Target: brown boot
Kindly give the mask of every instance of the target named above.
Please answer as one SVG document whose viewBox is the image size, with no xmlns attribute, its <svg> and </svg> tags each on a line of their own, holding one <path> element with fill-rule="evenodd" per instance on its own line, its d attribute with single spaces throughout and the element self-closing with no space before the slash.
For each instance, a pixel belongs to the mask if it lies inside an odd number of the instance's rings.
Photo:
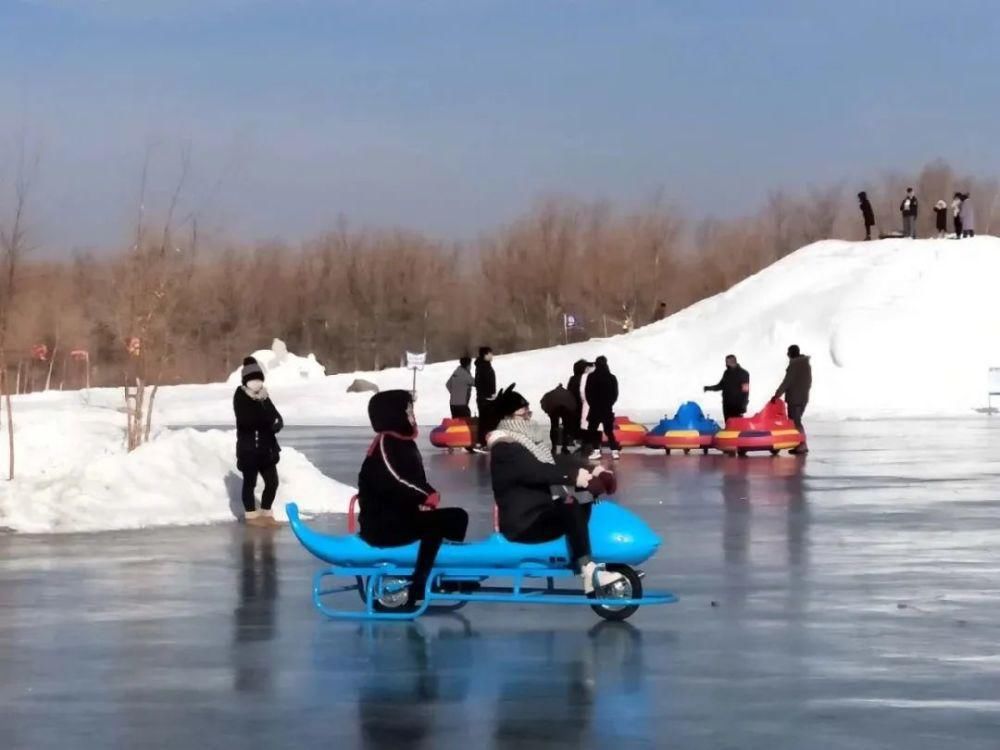
<svg viewBox="0 0 1000 750">
<path fill-rule="evenodd" d="M 261 510 L 258 520 L 260 526 L 267 528 L 280 528 L 282 524 L 274 518 L 272 510 Z"/>
</svg>

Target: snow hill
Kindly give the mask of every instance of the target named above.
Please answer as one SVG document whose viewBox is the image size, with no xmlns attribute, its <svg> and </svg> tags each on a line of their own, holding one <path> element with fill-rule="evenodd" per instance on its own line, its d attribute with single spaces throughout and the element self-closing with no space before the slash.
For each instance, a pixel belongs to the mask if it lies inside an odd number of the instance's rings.
<svg viewBox="0 0 1000 750">
<path fill-rule="evenodd" d="M 809 417 L 827 419 L 969 415 L 985 405 L 988 367 L 1000 365 L 1000 306 L 992 300 L 1000 273 L 1000 238 L 980 237 L 968 240 L 887 240 L 868 242 L 825 241 L 806 246 L 730 289 L 630 334 L 496 357 L 494 364 L 500 384 L 514 383 L 533 402 L 558 383 L 568 380 L 574 360 L 606 355 L 622 386 L 617 412 L 650 423 L 691 398 L 719 416 L 719 395 L 702 393 L 702 386 L 719 380 L 725 354 L 735 353 L 751 375 L 751 409 L 760 408 L 784 375 L 786 346 L 795 342 L 812 358 L 814 381 Z M 294 384 L 269 382 L 269 388 L 288 423 L 366 424 L 367 394 L 346 394 L 347 385 L 360 376 L 384 388 L 410 388 L 411 374 L 403 369 L 331 375 Z M 164 421 L 175 424 L 231 424 L 230 386 L 179 386 L 162 390 L 156 399 Z M 418 416 L 421 424 L 435 424 L 449 409 L 444 383 L 456 363 L 433 364 L 418 375 Z"/>
</svg>

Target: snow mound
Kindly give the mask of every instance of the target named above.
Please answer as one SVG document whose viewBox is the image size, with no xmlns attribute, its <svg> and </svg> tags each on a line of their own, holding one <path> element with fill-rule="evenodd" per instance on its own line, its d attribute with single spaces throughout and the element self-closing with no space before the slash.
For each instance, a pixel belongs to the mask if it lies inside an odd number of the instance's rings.
<svg viewBox="0 0 1000 750">
<path fill-rule="evenodd" d="M 243 513 L 240 498 L 241 477 L 235 466 L 235 431 L 181 429 L 163 432 L 130 454 L 125 451 L 123 427 L 112 423 L 108 415 L 34 411 L 20 420 L 26 427 L 17 429 L 17 473 L 14 482 L 0 482 L 0 526 L 23 532 L 45 533 L 78 532 L 198 524 L 230 520 Z M 280 486 L 274 508 L 276 517 L 285 519 L 285 503 L 294 500 L 307 512 L 345 512 L 353 489 L 325 476 L 297 450 L 283 447 L 279 468 Z"/>
<path fill-rule="evenodd" d="M 298 356 L 288 351 L 287 347 L 283 341 L 275 338 L 270 349 L 256 350 L 252 355 L 258 362 L 264 371 L 267 384 L 269 388 L 279 385 L 293 385 L 311 380 L 322 379 L 326 374 L 326 368 L 317 361 L 315 355 L 311 353 L 305 357 Z M 236 386 L 241 384 L 241 368 L 237 368 L 227 379 L 227 385 Z"/>
</svg>

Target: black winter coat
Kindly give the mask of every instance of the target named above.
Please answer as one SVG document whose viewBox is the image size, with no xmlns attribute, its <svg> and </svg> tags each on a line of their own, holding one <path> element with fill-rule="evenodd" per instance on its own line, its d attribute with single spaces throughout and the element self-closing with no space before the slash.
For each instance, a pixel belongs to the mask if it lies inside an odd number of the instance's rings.
<svg viewBox="0 0 1000 750">
<path fill-rule="evenodd" d="M 784 394 L 787 404 L 806 405 L 809 399 L 812 381 L 810 360 L 808 356 L 801 355 L 790 360 L 783 380 L 775 394 L 779 397 Z"/>
<path fill-rule="evenodd" d="M 586 383 L 585 393 L 586 399 L 590 407 L 590 412 L 603 415 L 613 413 L 613 409 L 619 395 L 619 388 L 617 379 L 606 366 L 602 367 L 598 366 L 589 376 Z"/>
<path fill-rule="evenodd" d="M 734 410 L 745 412 L 749 402 L 749 384 L 750 380 L 749 373 L 741 367 L 727 368 L 719 382 L 713 386 L 707 386 L 707 391 L 721 391 L 724 408 L 730 407 Z"/>
<path fill-rule="evenodd" d="M 483 401 L 493 396 L 496 392 L 496 375 L 491 362 L 477 358 L 475 362 L 475 375 L 474 380 L 477 393 L 477 401 Z"/>
<path fill-rule="evenodd" d="M 492 488 L 498 511 L 499 528 L 502 534 L 513 541 L 530 528 L 537 518 L 553 505 L 552 486 L 575 484 L 566 468 L 540 461 L 525 447 L 517 443 L 498 441 L 491 446 L 490 457 Z"/>
<path fill-rule="evenodd" d="M 947 227 L 947 218 L 948 208 L 935 208 L 934 209 L 936 217 L 936 229 L 940 232 L 946 231 Z"/>
<path fill-rule="evenodd" d="M 412 541 L 415 526 L 413 519 L 420 511 L 422 505 L 437 505 L 437 493 L 427 480 L 418 446 L 413 439 L 388 433 L 379 433 L 373 442 L 359 472 L 358 485 L 360 536 L 376 546 L 394 546 Z"/>
<path fill-rule="evenodd" d="M 554 389 L 544 394 L 540 402 L 543 412 L 549 416 L 567 416 L 575 413 L 578 407 L 577 400 L 564 386 L 560 385 Z"/>
<path fill-rule="evenodd" d="M 917 197 L 913 196 L 908 199 L 910 202 L 908 210 L 906 207 L 906 203 L 907 199 L 904 198 L 900 205 L 900 210 L 903 215 L 915 217 L 918 215 L 918 202 Z"/>
<path fill-rule="evenodd" d="M 860 209 L 862 213 L 865 226 L 868 227 L 875 225 L 875 218 L 873 209 L 870 202 L 867 198 L 860 201 Z"/>
<path fill-rule="evenodd" d="M 250 397 L 241 386 L 236 389 L 233 399 L 233 405 L 237 430 L 237 440 L 236 451 L 238 468 L 242 471 L 265 468 L 278 463 L 280 456 L 280 447 L 275 436 L 283 427 L 283 420 L 270 398 L 259 401 Z"/>
</svg>

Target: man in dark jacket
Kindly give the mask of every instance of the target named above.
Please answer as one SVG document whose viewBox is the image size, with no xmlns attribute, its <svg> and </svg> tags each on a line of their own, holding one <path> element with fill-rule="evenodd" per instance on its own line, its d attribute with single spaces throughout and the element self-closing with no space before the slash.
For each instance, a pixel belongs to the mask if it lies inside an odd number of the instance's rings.
<svg viewBox="0 0 1000 750">
<path fill-rule="evenodd" d="M 456 418 L 471 418 L 472 414 L 469 406 L 471 398 L 471 391 L 475 384 L 471 369 L 471 358 L 466 356 L 459 359 L 459 365 L 446 382 L 446 386 L 449 392 L 451 417 Z"/>
<path fill-rule="evenodd" d="M 574 435 L 572 421 L 577 409 L 577 401 L 570 392 L 560 383 L 556 388 L 544 394 L 540 402 L 543 411 L 550 419 L 550 437 L 553 455 L 557 453 L 557 446 L 561 445 L 564 454 L 569 452 L 569 443 Z"/>
<path fill-rule="evenodd" d="M 237 457 L 237 467 L 243 475 L 242 494 L 246 523 L 261 526 L 276 526 L 277 522 L 273 519 L 272 506 L 279 484 L 277 464 L 280 458 L 280 447 L 275 435 L 283 429 L 283 421 L 264 386 L 264 371 L 254 357 L 246 357 L 241 372 L 241 384 L 234 393 L 233 405 L 237 431 L 236 453 Z M 256 509 L 255 489 L 258 475 L 265 481 L 260 510 Z"/>
<path fill-rule="evenodd" d="M 739 365 L 735 355 L 729 354 L 725 359 L 726 368 L 719 382 L 713 386 L 704 386 L 704 392 L 721 391 L 724 421 L 734 417 L 740 417 L 744 415 L 748 406 L 749 394 L 749 373 Z"/>
<path fill-rule="evenodd" d="M 865 191 L 858 192 L 859 205 L 863 218 L 865 229 L 865 241 L 871 240 L 871 230 L 875 223 L 874 211 Z"/>
<path fill-rule="evenodd" d="M 914 194 L 912 186 L 906 189 L 906 195 L 900 206 L 900 210 L 903 218 L 903 235 L 916 239 L 916 227 L 918 212 L 918 202 L 917 198 Z"/>
<path fill-rule="evenodd" d="M 420 542 L 407 602 L 409 608 L 423 599 L 428 576 L 443 540 L 463 541 L 468 523 L 468 514 L 460 508 L 437 509 L 441 497 L 427 480 L 419 450 L 415 442 L 416 431 L 411 392 L 402 390 L 389 390 L 374 395 L 369 402 L 368 409 L 371 425 L 377 433 L 362 465 L 358 480 L 358 488 L 360 536 L 372 546 L 393 547 Z"/>
<path fill-rule="evenodd" d="M 610 371 L 606 357 L 601 356 L 596 359 L 594 369 L 587 379 L 584 391 L 587 415 L 587 425 L 592 452 L 590 456 L 591 460 L 598 460 L 601 455 L 601 437 L 599 428 L 603 428 L 604 434 L 607 436 L 613 459 L 620 458 L 620 446 L 614 435 L 614 407 L 618 399 L 619 391 L 617 378 Z"/>
<path fill-rule="evenodd" d="M 784 394 L 788 409 L 789 417 L 805 438 L 805 433 L 802 418 L 808 402 L 812 383 L 811 364 L 808 356 L 802 355 L 797 345 L 791 345 L 787 352 L 789 363 L 784 378 L 773 396 L 772 400 L 776 400 Z M 804 439 L 802 444 L 790 452 L 797 454 L 809 452 L 807 445 Z"/>
<path fill-rule="evenodd" d="M 484 346 L 479 349 L 479 355 L 475 362 L 475 372 L 474 385 L 476 389 L 477 411 L 480 424 L 491 421 L 489 412 L 491 405 L 491 399 L 496 395 L 496 375 L 492 365 L 493 353 L 490 347 Z M 480 430 L 477 439 L 477 447 L 485 448 L 486 435 Z"/>
</svg>

